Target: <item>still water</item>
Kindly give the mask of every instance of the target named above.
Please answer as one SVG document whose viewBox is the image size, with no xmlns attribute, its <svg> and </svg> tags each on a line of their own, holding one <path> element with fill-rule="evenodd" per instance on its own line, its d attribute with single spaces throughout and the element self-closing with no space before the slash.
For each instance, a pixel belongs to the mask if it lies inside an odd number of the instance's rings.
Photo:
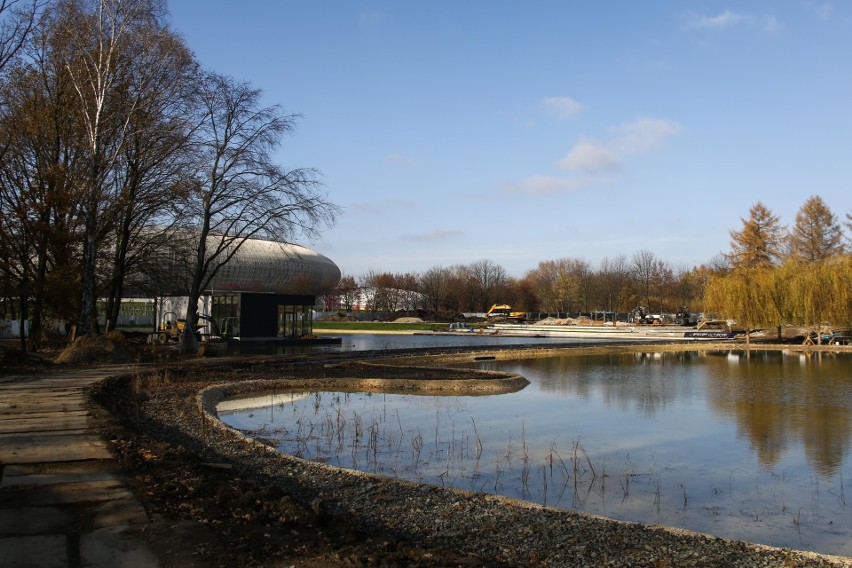
<svg viewBox="0 0 852 568">
<path fill-rule="evenodd" d="M 519 372 L 532 382 L 520 392 L 502 395 L 450 397 L 331 392 L 288 393 L 267 397 L 260 406 L 220 413 L 227 424 L 273 443 L 283 452 L 340 466 L 423 482 L 509 496 L 560 508 L 575 509 L 619 519 L 676 526 L 724 537 L 835 554 L 852 555 L 852 414 L 852 355 L 787 353 L 694 352 L 555 357 L 518 361 L 483 362 L 475 367 Z"/>
<path fill-rule="evenodd" d="M 386 335 L 365 333 L 342 335 L 341 345 L 325 346 L 314 346 L 312 350 L 349 351 L 387 350 L 397 349 L 475 347 L 483 347 L 538 344 L 552 346 L 577 344 L 582 343 L 600 343 L 604 340 L 565 338 L 504 337 L 493 335 L 482 335 L 471 333 L 466 335 L 398 334 L 390 334 Z"/>
</svg>

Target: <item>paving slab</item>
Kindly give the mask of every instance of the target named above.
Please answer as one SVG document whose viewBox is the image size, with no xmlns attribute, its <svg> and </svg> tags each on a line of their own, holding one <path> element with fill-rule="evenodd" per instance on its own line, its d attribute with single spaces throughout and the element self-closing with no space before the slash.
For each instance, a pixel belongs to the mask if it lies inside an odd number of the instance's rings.
<svg viewBox="0 0 852 568">
<path fill-rule="evenodd" d="M 41 535 L 53 533 L 62 534 L 68 529 L 71 523 L 71 517 L 56 507 L 22 507 L 11 509 L 0 509 L 0 535 L 6 537 L 10 536 Z M 4 566 L 1 561 L 0 566 Z"/>
<path fill-rule="evenodd" d="M 58 418 L 55 413 L 29 414 L 14 417 L 0 414 L 0 434 L 39 432 L 54 430 L 76 430 L 88 428 L 88 413 L 84 411 L 74 411 L 61 414 Z"/>
<path fill-rule="evenodd" d="M 139 501 L 134 498 L 129 499 L 115 500 L 107 501 L 91 508 L 92 520 L 91 520 L 93 528 L 105 528 L 113 526 L 121 526 L 125 525 L 130 526 L 141 527 L 147 525 L 150 520 L 146 511 Z"/>
<path fill-rule="evenodd" d="M 101 459 L 112 459 L 106 443 L 99 435 L 80 431 L 70 431 L 62 434 L 38 434 L 40 433 L 0 435 L 0 463 L 14 464 Z"/>
<path fill-rule="evenodd" d="M 21 396 L 33 397 L 40 396 L 47 396 L 50 394 L 60 395 L 64 394 L 73 395 L 79 395 L 84 389 L 86 385 L 72 385 L 65 381 L 52 383 L 43 381 L 42 382 L 24 385 L 4 384 L 0 384 L 0 396 L 10 393 L 14 393 Z"/>
<path fill-rule="evenodd" d="M 84 396 L 50 397 L 42 399 L 37 399 L 26 397 L 15 397 L 5 394 L 0 397 L 0 413 L 7 414 L 17 414 L 29 412 L 66 412 L 76 410 L 85 409 L 88 399 Z"/>
<path fill-rule="evenodd" d="M 54 389 L 58 387 L 65 388 L 73 387 L 78 388 L 85 388 L 107 376 L 115 375 L 117 373 L 106 373 L 99 371 L 74 373 L 61 371 L 50 374 L 46 374 L 35 376 L 19 376 L 14 380 L 5 380 L 0 383 L 0 390 L 11 388 L 23 387 L 29 390 L 47 390 Z"/>
<path fill-rule="evenodd" d="M 92 481 L 120 481 L 113 471 L 105 469 L 96 469 L 92 467 L 83 467 L 77 462 L 69 462 L 74 468 L 54 469 L 29 465 L 13 465 L 5 467 L 0 482 L 0 489 L 41 486 Z"/>
<path fill-rule="evenodd" d="M 80 564 L 88 568 L 153 568 L 160 566 L 157 557 L 143 539 L 137 535 L 129 533 L 124 527 L 111 527 L 98 530 L 81 536 L 80 541 Z"/>
<path fill-rule="evenodd" d="M 105 377 L 128 371 L 124 368 L 62 371 L 54 375 L 18 377 L 0 377 L 0 568 L 56 567 L 91 568 L 147 568 L 159 566 L 156 555 L 141 534 L 150 522 L 144 507 L 129 490 L 105 439 L 89 425 L 88 398 L 85 389 Z"/>
<path fill-rule="evenodd" d="M 67 549 L 67 538 L 63 535 L 41 535 L 35 536 L 0 538 L 0 565 L 4 568 L 67 568 L 69 564 Z"/>
<path fill-rule="evenodd" d="M 50 389 L 39 391 L 32 389 L 25 390 L 23 389 L 0 389 L 0 402 L 5 403 L 15 403 L 20 405 L 27 404 L 42 404 L 55 401 L 63 401 L 71 403 L 80 404 L 85 403 L 86 397 L 84 390 L 80 388 L 68 389 Z"/>
<path fill-rule="evenodd" d="M 4 490 L 0 493 L 0 502 L 4 508 L 27 506 L 56 506 L 74 504 L 127 500 L 133 500 L 134 496 L 120 481 L 114 480 L 98 481 L 59 484 L 47 486 L 26 487 Z"/>
</svg>

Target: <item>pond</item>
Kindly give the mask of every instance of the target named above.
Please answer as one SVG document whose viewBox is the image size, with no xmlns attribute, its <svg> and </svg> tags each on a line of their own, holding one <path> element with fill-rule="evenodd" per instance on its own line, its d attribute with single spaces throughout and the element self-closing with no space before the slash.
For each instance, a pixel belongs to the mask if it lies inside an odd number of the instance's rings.
<svg viewBox="0 0 852 568">
<path fill-rule="evenodd" d="M 423 333 L 395 333 L 387 334 L 365 333 L 348 333 L 338 335 L 328 334 L 327 336 L 341 338 L 341 343 L 332 345 L 288 346 L 276 349 L 275 353 L 280 355 L 331 352 L 341 352 L 432 348 L 495 347 L 539 345 L 550 346 L 588 344 L 601 344 L 608 340 L 568 338 L 515 337 L 473 333 L 456 335 Z"/>
<path fill-rule="evenodd" d="M 422 482 L 508 496 L 559 508 L 574 509 L 624 520 L 670 525 L 729 538 L 840 555 L 852 555 L 852 414 L 852 357 L 848 354 L 814 354 L 724 351 L 551 357 L 516 361 L 486 361 L 471 366 L 520 373 L 532 384 L 513 394 L 481 396 L 436 396 L 330 392 L 287 393 L 266 397 L 259 406 L 220 413 L 225 423 L 271 442 L 282 452 L 339 466 Z"/>
</svg>

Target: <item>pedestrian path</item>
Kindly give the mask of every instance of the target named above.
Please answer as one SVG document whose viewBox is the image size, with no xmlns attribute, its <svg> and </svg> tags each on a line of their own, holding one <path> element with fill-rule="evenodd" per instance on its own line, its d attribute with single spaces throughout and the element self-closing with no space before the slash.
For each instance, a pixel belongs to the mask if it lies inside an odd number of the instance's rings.
<svg viewBox="0 0 852 568">
<path fill-rule="evenodd" d="M 109 450 L 107 443 L 90 424 L 85 389 L 110 374 L 109 369 L 95 369 L 87 371 L 46 372 L 37 376 L 0 376 L 0 568 L 36 567 L 41 568 L 145 568 L 158 566 L 157 557 L 139 533 L 148 523 L 146 512 L 123 482 L 118 464 Z"/>
</svg>

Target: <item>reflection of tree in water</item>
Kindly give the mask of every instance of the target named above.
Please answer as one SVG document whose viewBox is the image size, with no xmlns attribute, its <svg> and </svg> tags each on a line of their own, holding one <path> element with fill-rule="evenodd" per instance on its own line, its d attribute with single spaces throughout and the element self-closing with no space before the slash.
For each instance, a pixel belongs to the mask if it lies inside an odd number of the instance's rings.
<svg viewBox="0 0 852 568">
<path fill-rule="evenodd" d="M 524 375 L 524 368 L 533 368 L 535 375 L 541 377 L 539 383 L 542 391 L 587 398 L 599 392 L 603 401 L 611 405 L 616 405 L 623 410 L 638 409 L 643 416 L 650 417 L 670 406 L 678 397 L 691 396 L 696 390 L 694 382 L 678 380 L 676 375 L 682 374 L 685 362 L 698 357 L 696 353 L 629 353 L 575 357 L 557 357 L 526 360 L 520 363 L 516 371 Z"/>
<path fill-rule="evenodd" d="M 849 381 L 849 357 L 820 354 L 810 356 L 788 355 L 777 352 L 756 352 L 747 357 L 732 353 L 706 359 L 709 371 L 707 398 L 713 411 L 736 418 L 738 434 L 749 439 L 762 465 L 769 467 L 776 465 L 790 442 L 796 441 L 802 444 L 809 463 L 821 476 L 830 477 L 836 474 L 850 445 L 852 437 L 852 421 L 848 409 L 852 401 L 852 385 Z"/>
</svg>

